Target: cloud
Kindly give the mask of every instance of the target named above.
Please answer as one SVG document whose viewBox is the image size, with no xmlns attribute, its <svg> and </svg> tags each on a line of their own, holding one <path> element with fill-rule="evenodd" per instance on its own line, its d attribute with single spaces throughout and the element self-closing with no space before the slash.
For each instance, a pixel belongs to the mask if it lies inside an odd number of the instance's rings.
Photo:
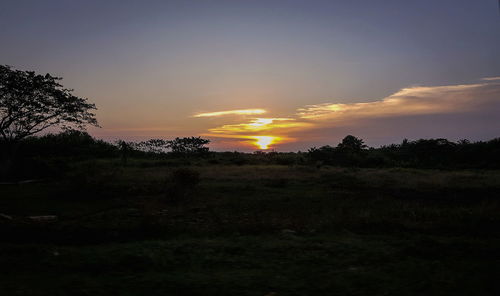
<svg viewBox="0 0 500 296">
<path fill-rule="evenodd" d="M 261 149 L 267 149 L 277 144 L 294 141 L 295 139 L 286 135 L 291 133 L 295 130 L 300 130 L 312 125 L 311 123 L 298 121 L 293 118 L 254 118 L 246 122 L 237 124 L 230 124 L 208 129 L 208 133 L 203 135 L 210 137 L 223 138 L 240 139 L 239 143 L 244 146 L 249 146 Z"/>
<path fill-rule="evenodd" d="M 489 77 L 483 78 L 480 80 L 487 81 L 495 81 L 500 80 L 500 76 L 498 77 Z"/>
<path fill-rule="evenodd" d="M 393 94 L 378 101 L 344 104 L 330 103 L 314 105 L 310 105 L 298 109 L 297 116 L 300 118 L 310 120 L 331 120 L 348 122 L 355 118 L 372 118 L 413 115 L 464 112 L 475 108 L 486 101 L 490 101 L 496 98 L 487 95 L 493 90 L 498 90 L 498 84 L 492 83 L 483 83 L 481 84 L 473 84 L 442 86 L 430 86 L 432 87 L 419 86 L 404 88 Z M 496 89 L 491 87 L 496 85 Z"/>
<path fill-rule="evenodd" d="M 234 110 L 220 111 L 214 112 L 198 113 L 192 116 L 195 117 L 214 117 L 230 115 L 249 115 L 262 114 L 267 112 L 266 110 L 262 109 L 237 109 L 239 110 Z"/>
<path fill-rule="evenodd" d="M 368 143 L 373 139 L 378 143 L 385 141 L 392 141 L 396 138 L 410 138 L 414 135 L 429 137 L 436 135 L 444 137 L 454 137 L 464 133 L 463 138 L 478 135 L 491 134 L 490 138 L 497 136 L 500 124 L 489 119 L 500 107 L 500 77 L 483 78 L 481 83 L 437 86 L 414 86 L 401 89 L 389 96 L 375 101 L 347 103 L 330 103 L 307 105 L 297 109 L 295 113 L 286 117 L 245 118 L 239 123 L 224 124 L 207 129 L 206 136 L 230 139 L 244 139 L 244 145 L 248 146 L 249 142 L 254 146 L 267 147 L 273 145 L 292 147 L 294 142 L 308 143 L 312 146 L 324 139 L 332 140 L 332 135 L 338 138 L 341 133 L 356 133 L 365 137 Z M 219 116 L 229 114 L 239 115 L 260 114 L 245 111 L 254 109 L 201 113 L 199 117 Z M 271 145 L 261 145 L 267 140 Z"/>
<path fill-rule="evenodd" d="M 281 129 L 285 129 L 289 130 L 295 128 L 301 128 L 312 125 L 310 123 L 297 121 L 296 119 L 292 118 L 255 118 L 245 123 L 224 125 L 219 127 L 209 129 L 209 132 L 217 134 L 248 134 L 252 133 L 261 132 L 276 131 Z"/>
</svg>

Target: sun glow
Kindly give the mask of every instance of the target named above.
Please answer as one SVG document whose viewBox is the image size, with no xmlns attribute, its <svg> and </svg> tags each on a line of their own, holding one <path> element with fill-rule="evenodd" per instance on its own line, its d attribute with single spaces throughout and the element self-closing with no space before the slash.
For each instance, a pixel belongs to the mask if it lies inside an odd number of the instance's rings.
<svg viewBox="0 0 500 296">
<path fill-rule="evenodd" d="M 256 148 L 262 150 L 266 150 L 272 148 L 277 144 L 287 143 L 295 140 L 295 138 L 291 138 L 287 137 L 264 135 L 266 136 L 252 135 L 246 135 L 230 134 L 232 135 L 224 134 L 212 134 L 208 133 L 206 134 L 202 134 L 202 136 L 219 138 L 240 139 L 237 143 L 238 143 L 243 147 L 251 147 Z"/>
<path fill-rule="evenodd" d="M 246 123 L 233 124 L 225 125 L 214 128 L 209 129 L 210 133 L 227 134 L 231 134 L 251 132 L 251 133 L 264 131 L 269 132 L 272 130 L 281 129 L 291 129 L 308 127 L 312 123 L 304 122 L 297 122 L 291 118 L 255 118 L 250 121 Z"/>
<path fill-rule="evenodd" d="M 269 146 L 278 141 L 279 141 L 280 138 L 279 137 L 269 136 L 252 136 L 252 138 L 256 140 L 254 144 L 258 146 L 259 148 L 264 150 L 269 148 Z"/>
</svg>

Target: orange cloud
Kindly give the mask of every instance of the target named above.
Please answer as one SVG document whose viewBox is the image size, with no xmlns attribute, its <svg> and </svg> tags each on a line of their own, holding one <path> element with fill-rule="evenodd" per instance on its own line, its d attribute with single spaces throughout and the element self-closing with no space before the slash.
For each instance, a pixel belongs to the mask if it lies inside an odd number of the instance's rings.
<svg viewBox="0 0 500 296">
<path fill-rule="evenodd" d="M 303 137 L 311 133 L 312 129 L 325 129 L 343 127 L 361 127 L 367 120 L 376 118 L 380 119 L 392 117 L 470 112 L 485 109 L 487 104 L 500 102 L 500 78 L 496 77 L 482 79 L 482 83 L 442 86 L 417 86 L 404 88 L 387 97 L 372 102 L 340 103 L 331 103 L 308 105 L 297 109 L 294 115 L 287 117 L 246 118 L 243 122 L 234 124 L 225 124 L 220 126 L 209 128 L 204 136 L 223 138 L 242 139 L 242 145 L 250 144 L 261 149 L 267 149 L 274 146 L 295 141 L 301 133 L 300 141 L 308 140 Z M 260 114 L 267 111 L 261 109 L 244 109 L 240 110 L 224 111 L 206 113 L 200 113 L 195 117 L 203 117 L 220 116 L 229 114 L 238 115 Z"/>
<path fill-rule="evenodd" d="M 300 129 L 312 124 L 305 122 L 299 122 L 292 118 L 255 118 L 245 123 L 224 125 L 222 126 L 208 129 L 209 133 L 204 135 L 205 136 L 223 138 L 243 139 L 239 143 L 248 147 L 248 145 L 262 149 L 269 149 L 274 145 L 286 142 L 294 141 L 295 139 L 286 136 L 284 135 L 290 132 L 294 129 Z"/>
<path fill-rule="evenodd" d="M 246 123 L 235 124 L 225 125 L 218 127 L 209 129 L 209 132 L 217 134 L 234 134 L 264 132 L 279 132 L 280 130 L 304 127 L 311 125 L 310 123 L 304 122 L 299 122 L 292 118 L 255 118 Z"/>
</svg>

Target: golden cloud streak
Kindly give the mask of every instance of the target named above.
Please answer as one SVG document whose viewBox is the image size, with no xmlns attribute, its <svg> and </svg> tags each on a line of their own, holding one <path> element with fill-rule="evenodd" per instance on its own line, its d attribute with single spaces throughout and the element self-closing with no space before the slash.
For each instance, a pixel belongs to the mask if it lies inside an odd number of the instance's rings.
<svg viewBox="0 0 500 296">
<path fill-rule="evenodd" d="M 256 118 L 247 123 L 225 125 L 218 127 L 209 129 L 209 132 L 219 134 L 249 133 L 261 132 L 268 131 L 275 131 L 279 129 L 287 129 L 304 127 L 312 125 L 311 123 L 303 122 L 298 122 L 291 118 Z"/>
<path fill-rule="evenodd" d="M 262 114 L 267 112 L 266 110 L 262 109 L 237 109 L 239 110 L 235 110 L 219 111 L 215 112 L 199 113 L 192 116 L 194 117 L 215 117 L 229 115 L 249 115 Z"/>
<path fill-rule="evenodd" d="M 263 150 L 268 149 L 274 145 L 295 140 L 281 135 L 290 129 L 303 128 L 312 124 L 311 123 L 303 122 L 298 122 L 292 118 L 253 118 L 250 122 L 246 123 L 227 125 L 209 129 L 210 134 L 208 136 L 225 138 L 246 139 L 243 141 L 239 143 L 245 145 L 250 144 L 252 146 Z"/>
<path fill-rule="evenodd" d="M 486 84 L 470 84 L 468 85 L 436 86 L 437 87 L 416 87 L 404 88 L 390 96 L 378 101 L 370 102 L 343 104 L 328 103 L 324 104 L 310 105 L 303 108 L 299 108 L 296 115 L 300 118 L 309 120 L 344 119 L 351 119 L 354 117 L 364 117 L 362 118 L 410 115 L 429 114 L 457 112 L 457 111 L 466 110 L 476 101 L 475 91 Z"/>
</svg>

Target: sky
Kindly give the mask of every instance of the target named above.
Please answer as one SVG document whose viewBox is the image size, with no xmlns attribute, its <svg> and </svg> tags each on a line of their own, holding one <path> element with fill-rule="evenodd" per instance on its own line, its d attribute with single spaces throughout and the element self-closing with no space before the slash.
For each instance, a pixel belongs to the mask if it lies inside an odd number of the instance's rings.
<svg viewBox="0 0 500 296">
<path fill-rule="evenodd" d="M 336 145 L 345 135 L 352 134 L 361 138 L 370 146 L 398 143 L 404 139 L 435 138 L 486 140 L 500 136 L 500 16 L 498 0 L 381 0 L 377 1 L 359 0 L 202 1 L 58 0 L 1 0 L 0 5 L 0 63 L 19 69 L 51 74 L 63 77 L 62 85 L 73 89 L 76 95 L 87 98 L 97 106 L 97 119 L 102 127 L 88 129 L 92 135 L 111 141 L 118 139 L 135 140 L 189 136 L 200 136 L 211 139 L 210 149 L 222 151 L 269 149 L 280 151 L 304 151 L 313 146 Z"/>
</svg>

